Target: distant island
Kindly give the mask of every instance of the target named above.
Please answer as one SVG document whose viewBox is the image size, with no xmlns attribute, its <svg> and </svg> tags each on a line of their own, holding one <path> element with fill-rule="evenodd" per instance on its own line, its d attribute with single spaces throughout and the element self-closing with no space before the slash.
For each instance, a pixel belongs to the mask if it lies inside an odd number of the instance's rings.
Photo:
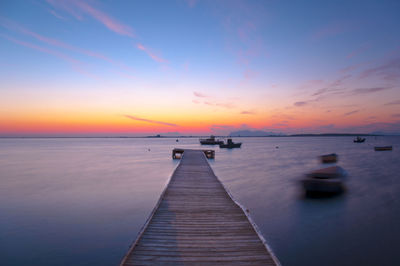
<svg viewBox="0 0 400 266">
<path fill-rule="evenodd" d="M 285 134 L 281 133 L 269 132 L 257 130 L 253 131 L 249 130 L 242 130 L 238 131 L 235 131 L 230 133 L 229 136 L 232 137 L 257 137 L 282 136 L 286 136 Z"/>
<path fill-rule="evenodd" d="M 370 134 L 360 133 L 356 134 L 352 133 L 325 133 L 313 134 L 309 133 L 299 134 L 288 134 L 272 132 L 262 131 L 258 130 L 254 131 L 248 130 L 243 130 L 239 131 L 235 131 L 230 133 L 229 136 L 232 137 L 294 137 L 315 136 L 374 136 L 385 135 L 383 134 L 373 134 L 375 133 Z"/>
</svg>

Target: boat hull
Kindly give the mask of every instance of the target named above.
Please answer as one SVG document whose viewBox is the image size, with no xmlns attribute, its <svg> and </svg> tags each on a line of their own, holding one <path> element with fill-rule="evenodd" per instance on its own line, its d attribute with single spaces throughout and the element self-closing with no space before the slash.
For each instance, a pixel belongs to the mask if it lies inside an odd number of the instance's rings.
<svg viewBox="0 0 400 266">
<path fill-rule="evenodd" d="M 305 191 L 308 193 L 340 193 L 344 191 L 344 185 L 342 180 L 338 178 L 332 179 L 322 179 L 308 178 L 304 178 L 301 182 Z"/>
<path fill-rule="evenodd" d="M 377 151 L 391 151 L 393 149 L 392 146 L 383 146 L 381 147 L 374 147 L 374 150 Z"/>
<path fill-rule="evenodd" d="M 339 166 L 333 166 L 331 167 L 323 168 L 312 172 L 308 174 L 301 180 L 304 190 L 308 193 L 330 193 L 328 194 L 340 193 L 344 191 L 344 178 L 346 175 L 345 171 Z"/>
<path fill-rule="evenodd" d="M 236 143 L 234 144 L 219 144 L 219 147 L 222 148 L 226 148 L 230 149 L 235 148 L 240 148 L 242 143 Z"/>
<path fill-rule="evenodd" d="M 333 163 L 337 162 L 338 158 L 337 154 L 326 154 L 328 155 L 323 155 L 320 157 L 323 164 L 324 163 Z"/>
<path fill-rule="evenodd" d="M 200 140 L 200 144 L 203 145 L 219 145 L 223 143 L 223 141 L 214 141 Z"/>
</svg>

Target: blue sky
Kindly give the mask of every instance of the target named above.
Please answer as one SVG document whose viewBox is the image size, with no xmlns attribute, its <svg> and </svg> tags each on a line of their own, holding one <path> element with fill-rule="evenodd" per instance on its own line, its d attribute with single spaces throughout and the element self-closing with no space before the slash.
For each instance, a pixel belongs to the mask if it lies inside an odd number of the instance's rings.
<svg viewBox="0 0 400 266">
<path fill-rule="evenodd" d="M 400 42 L 400 1 L 199 1 L 106 1 L 92 0 L 82 1 L 30 0 L 26 1 L 1 1 L 0 6 L 0 61 L 1 99 L 0 130 L 5 134 L 24 132 L 64 132 L 69 124 L 77 132 L 95 132 L 99 128 L 105 132 L 151 133 L 169 129 L 147 121 L 156 121 L 179 125 L 171 130 L 186 133 L 225 133 L 230 130 L 245 128 L 292 133 L 331 131 L 367 132 L 376 131 L 400 132 L 399 118 Z M 77 117 L 84 117 L 91 126 L 85 127 L 82 119 Z M 127 115 L 140 118 L 136 121 L 126 119 Z M 185 112 L 179 112 L 174 106 L 185 108 Z M 42 106 L 49 106 L 47 114 Z M 99 116 L 105 116 L 103 123 Z"/>
</svg>

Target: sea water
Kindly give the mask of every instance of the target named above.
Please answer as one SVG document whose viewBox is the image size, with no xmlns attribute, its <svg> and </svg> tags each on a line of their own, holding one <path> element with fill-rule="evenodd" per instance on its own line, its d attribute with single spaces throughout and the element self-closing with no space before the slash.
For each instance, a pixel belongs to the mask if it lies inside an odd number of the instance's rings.
<svg viewBox="0 0 400 266">
<path fill-rule="evenodd" d="M 269 245 L 283 265 L 400 265 L 400 256 L 397 250 L 400 244 L 400 137 L 367 137 L 366 143 L 352 143 L 352 137 L 294 137 L 238 138 L 233 140 L 243 142 L 241 149 L 220 149 L 215 145 L 216 157 L 210 163 L 216 174 L 237 200 L 247 208 Z M 148 217 L 179 160 L 172 160 L 171 154 L 173 147 L 192 148 L 202 148 L 196 138 L 180 138 L 178 142 L 171 138 L 39 138 L 35 139 L 0 139 L 0 265 L 118 265 Z M 317 156 L 334 152 L 339 155 L 338 164 L 347 171 L 346 192 L 335 197 L 323 198 L 306 198 L 299 182 L 302 176 L 309 171 L 323 167 Z M 375 152 L 373 147 L 380 145 L 393 145 L 393 151 Z"/>
</svg>

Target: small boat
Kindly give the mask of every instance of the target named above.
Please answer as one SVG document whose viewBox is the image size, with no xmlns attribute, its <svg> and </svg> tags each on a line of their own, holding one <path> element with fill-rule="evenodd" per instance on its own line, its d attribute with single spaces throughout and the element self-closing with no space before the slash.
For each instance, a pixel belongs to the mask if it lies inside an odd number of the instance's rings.
<svg viewBox="0 0 400 266">
<path fill-rule="evenodd" d="M 224 143 L 219 144 L 219 147 L 222 148 L 229 148 L 227 149 L 236 148 L 240 148 L 242 143 L 235 143 L 231 140 L 233 139 L 228 139 L 226 144 Z"/>
<path fill-rule="evenodd" d="M 330 154 L 328 154 L 320 156 L 322 163 L 333 163 L 337 162 L 338 158 L 338 155 L 334 153 Z"/>
<path fill-rule="evenodd" d="M 364 138 L 360 138 L 362 137 L 357 136 L 357 138 L 352 141 L 355 143 L 361 143 L 365 142 L 366 139 Z"/>
<path fill-rule="evenodd" d="M 391 151 L 393 149 L 392 146 L 375 146 L 374 149 L 376 151 Z"/>
<path fill-rule="evenodd" d="M 343 182 L 345 175 L 345 171 L 339 166 L 333 166 L 313 171 L 305 176 L 301 181 L 302 185 L 307 193 L 338 193 L 343 192 L 344 188 Z"/>
<path fill-rule="evenodd" d="M 215 136 L 211 135 L 210 138 L 204 139 L 200 139 L 199 138 L 200 144 L 205 145 L 218 145 L 223 144 L 223 141 L 218 139 L 215 139 Z"/>
</svg>

